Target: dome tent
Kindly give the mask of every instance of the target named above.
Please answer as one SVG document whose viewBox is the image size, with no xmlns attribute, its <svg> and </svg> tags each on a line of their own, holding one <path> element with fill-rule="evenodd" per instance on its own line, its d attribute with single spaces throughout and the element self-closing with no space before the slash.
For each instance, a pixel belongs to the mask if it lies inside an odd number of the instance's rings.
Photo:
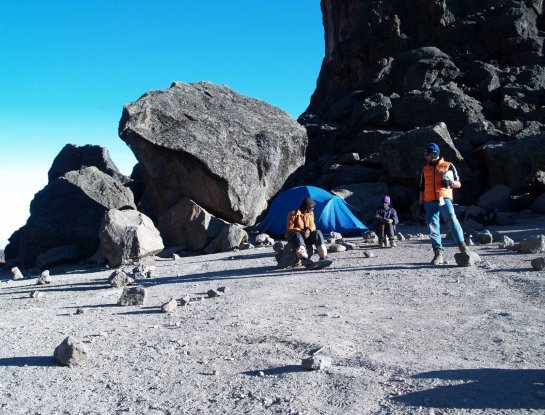
<svg viewBox="0 0 545 415">
<path fill-rule="evenodd" d="M 271 204 L 267 217 L 261 227 L 263 232 L 268 232 L 274 235 L 284 235 L 286 231 L 287 219 L 288 213 L 293 210 L 298 209 L 303 199 L 308 196 L 312 198 L 316 203 L 314 210 L 315 221 L 317 228 L 326 234 L 332 231 L 336 231 L 344 235 L 358 235 L 368 229 L 361 221 L 354 216 L 343 199 L 328 192 L 320 188 L 311 186 L 299 186 L 287 190 L 277 195 Z"/>
</svg>

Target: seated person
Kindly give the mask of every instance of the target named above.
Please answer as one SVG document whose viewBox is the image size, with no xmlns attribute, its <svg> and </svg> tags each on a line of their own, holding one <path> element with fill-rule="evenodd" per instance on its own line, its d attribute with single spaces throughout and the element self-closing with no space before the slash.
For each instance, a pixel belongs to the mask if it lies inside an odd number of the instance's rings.
<svg viewBox="0 0 545 415">
<path fill-rule="evenodd" d="M 379 239 L 379 247 L 388 247 L 387 239 L 388 237 L 390 247 L 395 247 L 396 245 L 394 238 L 395 234 L 395 227 L 399 222 L 397 213 L 394 209 L 390 207 L 391 200 L 389 196 L 385 195 L 382 199 L 382 206 L 377 209 L 374 220 L 375 226 L 375 232 Z"/>
<path fill-rule="evenodd" d="M 308 256 L 306 245 L 315 245 L 321 261 L 327 257 L 327 250 L 324 238 L 320 230 L 316 230 L 313 211 L 315 204 L 314 200 L 309 197 L 305 197 L 300 205 L 299 209 L 289 212 L 287 219 L 287 228 L 286 239 L 296 247 L 296 254 L 304 266 L 311 267 L 313 263 Z"/>
</svg>

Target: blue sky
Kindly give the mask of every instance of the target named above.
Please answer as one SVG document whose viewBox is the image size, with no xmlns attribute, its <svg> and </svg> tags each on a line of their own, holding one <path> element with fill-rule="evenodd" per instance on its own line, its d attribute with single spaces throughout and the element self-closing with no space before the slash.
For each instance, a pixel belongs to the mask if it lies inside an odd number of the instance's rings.
<svg viewBox="0 0 545 415">
<path fill-rule="evenodd" d="M 130 151 L 116 134 L 123 105 L 136 99 L 147 91 L 169 87 L 172 81 L 192 82 L 207 81 L 227 85 L 239 93 L 266 101 L 281 108 L 296 118 L 306 109 L 315 86 L 324 52 L 324 37 L 319 0 L 176 0 L 91 0 L 87 1 L 49 0 L 1 0 L 0 5 L 0 225 L 0 249 L 4 246 L 12 232 L 24 224 L 29 215 L 28 208 L 33 195 L 47 184 L 47 172 L 54 158 L 66 143 L 95 144 L 108 148 L 112 159 L 125 174 L 129 174 L 135 160 Z"/>
</svg>

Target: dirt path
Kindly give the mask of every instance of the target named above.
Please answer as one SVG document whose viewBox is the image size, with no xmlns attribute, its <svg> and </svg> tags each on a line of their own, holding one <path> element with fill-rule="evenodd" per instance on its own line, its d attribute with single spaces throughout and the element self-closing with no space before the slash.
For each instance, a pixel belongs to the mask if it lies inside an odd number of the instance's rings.
<svg viewBox="0 0 545 415">
<path fill-rule="evenodd" d="M 473 247 L 485 260 L 479 267 L 458 268 L 452 259 L 456 249 L 447 245 L 446 252 L 450 265 L 435 267 L 428 265 L 432 252 L 427 238 L 401 242 L 397 248 L 380 249 L 364 245 L 361 238 L 349 238 L 359 249 L 333 254 L 333 267 L 317 271 L 276 269 L 271 248 L 157 261 L 155 278 L 143 281 L 148 293 L 144 307 L 117 307 L 120 289 L 109 288 L 105 282 L 111 271 L 88 272 L 51 270 L 53 284 L 41 289 L 45 295 L 36 301 L 28 296 L 36 289 L 35 280 L 9 281 L 0 284 L 0 412 L 8 414 L 107 414 L 126 413 L 169 414 L 229 413 L 268 414 L 544 414 L 545 400 L 538 397 L 545 392 L 544 311 L 545 273 L 533 271 L 528 261 L 538 255 L 523 255 L 501 250 L 494 245 Z M 70 333 L 86 343 L 91 355 L 86 366 L 69 368 L 56 365 L 51 358 L 54 348 Z M 312 372 L 301 369 L 301 357 L 318 346 L 334 363 L 327 370 Z M 516 239 L 545 231 L 545 219 L 541 217 L 507 228 L 496 228 Z M 168 315 L 159 312 L 160 304 L 189 293 L 194 301 Z M 230 290 L 219 298 L 205 299 L 208 289 L 226 286 Z M 398 228 L 403 233 L 425 232 L 425 228 Z M 373 250 L 377 257 L 365 258 L 363 249 Z M 84 314 L 74 314 L 81 307 Z"/>
</svg>

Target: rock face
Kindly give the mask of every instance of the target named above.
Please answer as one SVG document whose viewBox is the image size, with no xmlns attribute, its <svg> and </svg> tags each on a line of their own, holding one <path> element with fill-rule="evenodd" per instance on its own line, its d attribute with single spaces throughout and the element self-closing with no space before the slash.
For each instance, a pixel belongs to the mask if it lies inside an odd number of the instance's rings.
<svg viewBox="0 0 545 415">
<path fill-rule="evenodd" d="M 111 159 L 107 149 L 103 147 L 95 145 L 89 145 L 79 146 L 72 144 L 67 144 L 55 158 L 48 173 L 48 179 L 51 181 L 64 175 L 70 171 L 79 170 L 83 167 L 87 167 L 94 166 L 103 172 L 111 176 L 124 184 L 129 182 L 131 179 L 123 175 Z"/>
<path fill-rule="evenodd" d="M 228 221 L 243 224 L 253 224 L 256 217 L 267 207 L 267 202 L 281 187 L 288 176 L 303 163 L 307 141 L 306 130 L 284 112 L 263 102 L 240 95 L 227 87 L 206 83 L 185 84 L 176 82 L 168 89 L 149 92 L 136 101 L 125 106 L 119 127 L 119 135 L 130 147 L 141 165 L 147 195 L 151 202 L 155 216 L 160 217 L 183 197 L 188 197 L 213 214 Z"/>
<path fill-rule="evenodd" d="M 105 214 L 100 230 L 100 245 L 105 256 L 110 266 L 115 267 L 135 261 L 148 256 L 152 256 L 160 252 L 164 247 L 161 237 L 150 218 L 135 210 L 123 210 L 111 209 Z"/>
<path fill-rule="evenodd" d="M 51 255 L 47 254 L 44 258 L 59 258 L 54 253 L 60 250 L 64 252 L 68 250 L 74 253 L 68 260 L 86 259 L 95 253 L 99 244 L 99 232 L 102 219 L 106 211 L 115 208 L 128 208 L 135 209 L 132 193 L 118 181 L 94 167 L 87 167 L 77 171 L 70 171 L 61 177 L 52 180 L 39 192 L 35 196 L 30 205 L 30 216 L 25 226 L 18 231 L 18 250 L 15 250 L 23 266 L 28 267 L 36 265 L 38 255 L 51 251 Z M 41 266 L 48 266 L 56 263 L 42 258 Z"/>
<path fill-rule="evenodd" d="M 414 172 L 425 162 L 422 156 L 424 140 L 438 142 L 447 160 L 469 171 L 461 172 L 462 188 L 455 193 L 456 201 L 476 204 L 479 195 L 495 185 L 502 184 L 510 188 L 514 197 L 529 192 L 529 204 L 543 191 L 545 116 L 545 60 L 543 56 L 545 19 L 542 0 L 460 1 L 417 0 L 412 2 L 401 0 L 349 0 L 345 1 L 321 0 L 325 38 L 325 54 L 316 88 L 309 106 L 298 120 L 308 129 L 307 165 L 292 178 L 290 185 L 319 183 L 328 167 L 335 162 L 337 171 L 345 167 L 344 154 L 357 153 L 350 164 L 376 169 L 382 176 L 378 180 L 368 173 L 359 177 L 361 182 L 414 186 Z M 351 176 L 346 178 L 342 186 L 358 183 Z M 404 200 L 396 209 L 407 212 L 409 207 Z"/>
</svg>

